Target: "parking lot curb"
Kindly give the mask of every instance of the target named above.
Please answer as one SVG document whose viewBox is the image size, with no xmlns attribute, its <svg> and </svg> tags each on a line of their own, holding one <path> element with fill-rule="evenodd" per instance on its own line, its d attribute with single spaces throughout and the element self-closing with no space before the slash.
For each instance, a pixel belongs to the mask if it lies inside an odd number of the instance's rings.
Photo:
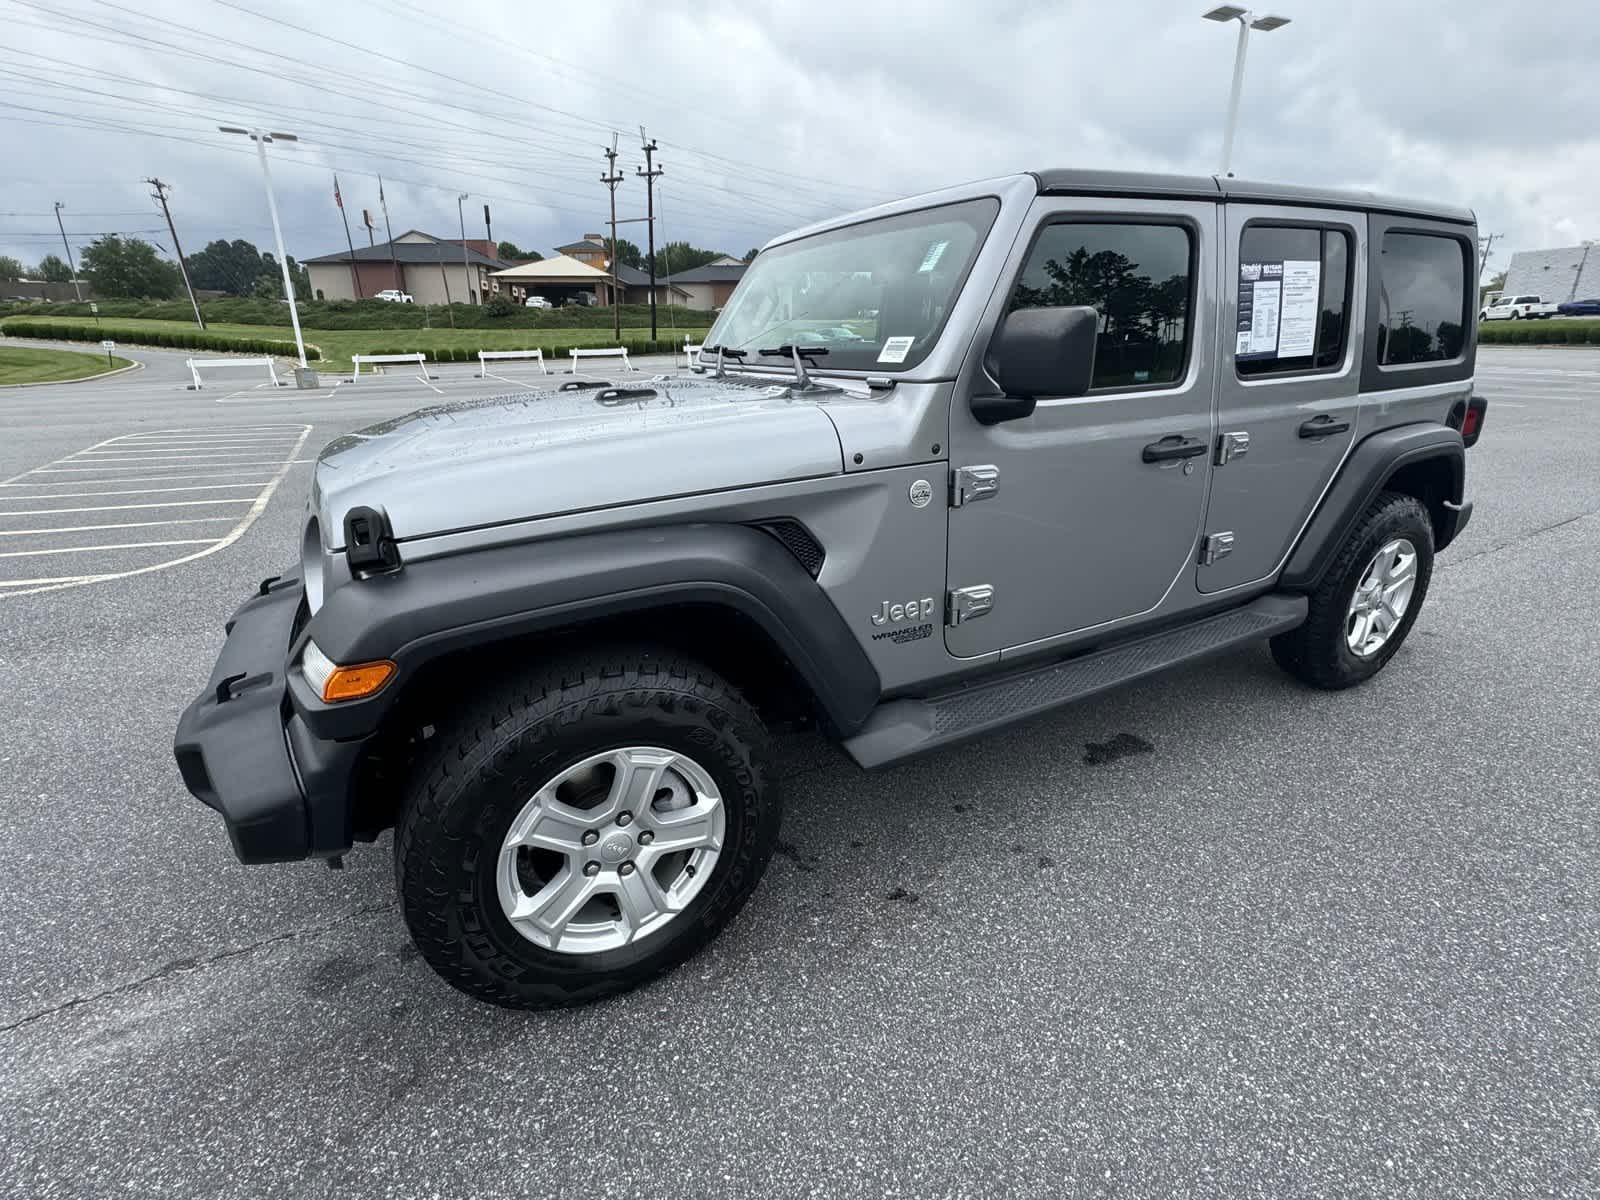
<svg viewBox="0 0 1600 1200">
<path fill-rule="evenodd" d="M 49 386 L 58 386 L 91 382 L 105 379 L 144 368 L 144 363 L 134 360 L 127 366 L 93 375 L 64 380 L 47 380 L 25 383 L 0 385 L 0 390 L 7 390 Z"/>
</svg>

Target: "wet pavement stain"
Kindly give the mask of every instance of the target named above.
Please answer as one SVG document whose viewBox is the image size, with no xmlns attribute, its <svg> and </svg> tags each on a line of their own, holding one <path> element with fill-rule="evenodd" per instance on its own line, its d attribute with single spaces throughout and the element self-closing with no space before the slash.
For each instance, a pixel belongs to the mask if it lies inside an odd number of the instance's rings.
<svg viewBox="0 0 1600 1200">
<path fill-rule="evenodd" d="M 1082 761 L 1089 765 L 1100 765 L 1133 755 L 1153 752 L 1155 748 L 1151 743 L 1136 735 L 1128 733 L 1119 733 L 1108 741 L 1101 743 L 1087 743 Z"/>
<path fill-rule="evenodd" d="M 820 856 L 803 854 L 794 844 L 780 839 L 775 849 L 777 854 L 792 861 L 797 869 L 807 873 L 814 872 L 821 861 Z"/>
<path fill-rule="evenodd" d="M 911 904 L 917 903 L 920 899 L 919 894 L 897 885 L 884 895 L 884 899 L 895 902 L 903 902 Z"/>
</svg>

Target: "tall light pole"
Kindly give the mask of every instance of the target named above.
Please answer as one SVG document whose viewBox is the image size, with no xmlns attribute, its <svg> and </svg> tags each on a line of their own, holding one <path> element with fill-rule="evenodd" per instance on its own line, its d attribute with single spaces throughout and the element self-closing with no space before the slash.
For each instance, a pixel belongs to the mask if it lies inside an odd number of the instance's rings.
<svg viewBox="0 0 1600 1200">
<path fill-rule="evenodd" d="M 1224 136 L 1220 174 L 1226 176 L 1230 174 L 1232 150 L 1237 120 L 1249 33 L 1253 29 L 1263 32 L 1269 32 L 1290 23 L 1289 18 L 1272 15 L 1257 16 L 1253 13 L 1237 6 L 1224 4 L 1202 15 L 1206 19 L 1221 22 L 1238 21 L 1239 29 L 1228 111 Z"/>
<path fill-rule="evenodd" d="M 473 294 L 471 273 L 467 241 L 465 234 L 463 204 L 470 194 L 461 192 L 458 196 L 458 221 L 460 228 L 462 245 L 464 274 L 468 287 L 467 295 L 470 303 Z"/>
<path fill-rule="evenodd" d="M 286 297 L 289 304 L 301 371 L 306 372 L 308 367 L 298 315 L 292 277 L 289 268 L 273 191 L 265 145 L 273 141 L 298 142 L 297 136 L 289 133 L 246 129 L 241 127 L 219 126 L 221 132 L 247 136 L 255 142 L 262 171 Z M 304 386 L 303 377 L 297 374 L 297 382 Z"/>
</svg>

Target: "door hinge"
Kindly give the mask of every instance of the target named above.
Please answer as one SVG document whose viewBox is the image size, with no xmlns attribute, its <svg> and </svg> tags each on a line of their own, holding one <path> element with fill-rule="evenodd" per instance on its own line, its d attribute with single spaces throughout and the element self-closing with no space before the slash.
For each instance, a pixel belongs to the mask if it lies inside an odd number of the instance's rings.
<svg viewBox="0 0 1600 1200">
<path fill-rule="evenodd" d="M 1207 534 L 1202 543 L 1199 560 L 1201 565 L 1210 565 L 1231 554 L 1234 546 L 1234 534 L 1230 531 Z"/>
<path fill-rule="evenodd" d="M 993 465 L 974 465 L 957 468 L 952 474 L 950 498 L 950 507 L 959 507 L 965 504 L 989 498 L 997 494 L 999 483 L 999 468 Z"/>
<path fill-rule="evenodd" d="M 1214 461 L 1216 466 L 1224 465 L 1233 459 L 1243 457 L 1248 451 L 1250 443 L 1250 434 L 1246 431 L 1223 432 L 1218 439 Z"/>
<path fill-rule="evenodd" d="M 980 584 L 952 590 L 947 594 L 946 625 L 958 625 L 964 621 L 981 617 L 992 610 L 995 589 L 992 585 Z"/>
</svg>

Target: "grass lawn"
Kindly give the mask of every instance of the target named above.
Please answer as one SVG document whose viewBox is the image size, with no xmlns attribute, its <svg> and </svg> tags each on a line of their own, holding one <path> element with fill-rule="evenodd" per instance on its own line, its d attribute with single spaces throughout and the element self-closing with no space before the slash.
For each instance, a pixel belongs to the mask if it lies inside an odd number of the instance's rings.
<svg viewBox="0 0 1600 1200">
<path fill-rule="evenodd" d="M 114 356 L 109 368 L 104 354 L 6 346 L 0 345 L 0 386 L 16 384 L 65 381 L 93 376 L 130 365 L 129 360 Z"/>
<path fill-rule="evenodd" d="M 319 372 L 349 373 L 352 354 L 421 351 L 430 355 L 438 349 L 544 349 L 547 353 L 554 347 L 614 345 L 616 341 L 608 324 L 592 328 L 508 329 L 453 329 L 322 330 L 303 328 L 304 341 L 319 347 L 324 359 L 310 363 Z M 270 338 L 293 342 L 293 331 L 289 325 L 271 326 L 210 322 L 208 332 L 252 338 Z M 134 318 L 116 318 L 107 320 L 105 325 L 127 330 L 174 331 L 195 329 L 192 323 Z M 696 329 L 681 327 L 676 331 L 664 323 L 658 325 L 658 338 L 681 340 L 684 334 L 692 334 L 697 342 L 709 327 L 709 323 Z M 93 325 L 92 318 L 50 317 L 52 324 Z M 623 325 L 623 337 L 648 337 L 648 326 Z"/>
</svg>

